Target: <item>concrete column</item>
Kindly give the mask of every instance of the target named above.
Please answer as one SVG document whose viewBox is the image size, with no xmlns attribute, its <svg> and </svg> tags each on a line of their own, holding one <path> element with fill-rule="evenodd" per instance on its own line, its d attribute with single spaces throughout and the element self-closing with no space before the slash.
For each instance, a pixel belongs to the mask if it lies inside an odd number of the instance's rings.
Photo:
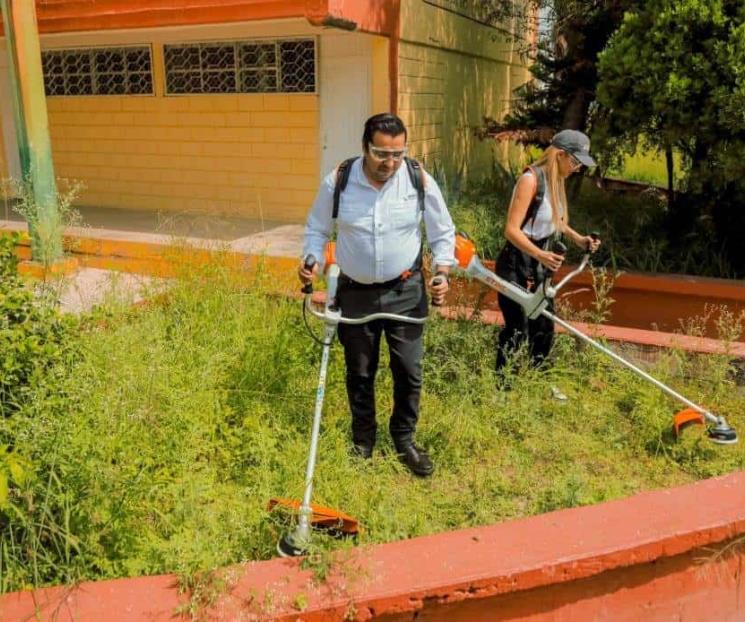
<svg viewBox="0 0 745 622">
<path fill-rule="evenodd" d="M 47 265 L 56 261 L 62 256 L 62 244 L 55 178 L 49 132 L 40 45 L 36 14 L 35 2 L 27 0 L 0 0 L 8 55 L 8 71 L 20 165 L 24 183 L 28 185 L 37 207 L 36 214 L 28 222 L 32 240 L 32 251 L 33 259 Z"/>
</svg>

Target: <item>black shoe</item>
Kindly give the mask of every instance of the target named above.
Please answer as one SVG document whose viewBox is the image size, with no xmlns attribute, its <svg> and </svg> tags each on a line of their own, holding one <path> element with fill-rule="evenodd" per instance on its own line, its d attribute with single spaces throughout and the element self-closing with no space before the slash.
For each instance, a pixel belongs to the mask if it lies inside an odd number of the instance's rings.
<svg viewBox="0 0 745 622">
<path fill-rule="evenodd" d="M 360 443 L 354 443 L 351 452 L 353 457 L 365 460 L 371 459 L 373 454 L 373 446 Z"/>
<path fill-rule="evenodd" d="M 434 466 L 425 450 L 411 444 L 399 451 L 398 456 L 399 461 L 403 464 L 414 474 L 420 477 L 429 477 L 434 472 Z"/>
</svg>

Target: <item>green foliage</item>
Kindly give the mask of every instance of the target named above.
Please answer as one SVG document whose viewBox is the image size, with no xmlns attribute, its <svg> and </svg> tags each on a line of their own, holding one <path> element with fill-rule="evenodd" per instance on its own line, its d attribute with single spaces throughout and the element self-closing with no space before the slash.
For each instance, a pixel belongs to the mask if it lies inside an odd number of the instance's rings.
<svg viewBox="0 0 745 622">
<path fill-rule="evenodd" d="M 533 80 L 517 89 L 517 105 L 500 128 L 516 130 L 550 128 L 555 131 L 565 128 L 585 129 L 588 123 L 588 115 L 594 102 L 598 79 L 597 59 L 611 36 L 621 23 L 625 12 L 637 5 L 638 0 L 556 0 L 539 2 L 539 7 L 550 26 L 539 43 L 537 55 L 531 69 Z M 539 138 L 539 145 L 551 137 Z"/>
<path fill-rule="evenodd" d="M 496 165 L 489 180 L 465 193 L 451 197 L 448 202 L 449 210 L 458 230 L 466 232 L 476 244 L 482 256 L 491 259 L 496 257 L 504 242 L 503 231 L 513 187 L 519 175 L 518 170 L 508 169 Z"/>
<path fill-rule="evenodd" d="M 742 167 L 745 160 L 745 76 L 742 69 L 745 65 L 745 4 L 740 0 L 648 0 L 636 11 L 628 14 L 600 58 L 599 112 L 594 134 L 609 149 L 633 151 L 642 137 L 661 150 L 673 147 L 683 155 L 684 177 L 687 194 L 674 203 L 666 227 L 671 243 L 681 249 L 694 237 L 713 240 L 735 266 L 745 265 L 745 253 L 741 241 L 745 235 L 745 186 L 742 181 Z"/>
<path fill-rule="evenodd" d="M 18 180 L 10 178 L 0 180 L 0 185 L 7 205 L 9 196 L 16 197 L 12 202 L 13 209 L 27 221 L 32 238 L 33 259 L 45 266 L 49 266 L 59 258 L 63 233 L 67 227 L 82 225 L 82 219 L 80 214 L 72 205 L 84 188 L 84 184 L 78 180 L 56 179 L 59 189 L 54 199 L 54 211 L 50 214 L 48 207 L 43 207 L 39 204 L 30 179 Z"/>
<path fill-rule="evenodd" d="M 641 10 L 627 14 L 622 26 L 614 35 L 600 59 L 601 82 L 598 93 L 599 103 L 612 112 L 607 121 L 609 130 L 630 139 L 637 138 L 650 129 L 649 137 L 660 148 L 676 143 L 689 153 L 697 141 L 711 146 L 722 140 L 724 133 L 740 135 L 745 128 L 745 81 L 740 74 L 745 61 L 745 5 L 739 0 L 717 0 L 710 2 L 695 0 L 647 0 Z"/>
<path fill-rule="evenodd" d="M 277 539 L 293 520 L 286 513 L 265 511 L 270 497 L 301 498 L 320 352 L 303 328 L 298 301 L 268 294 L 263 276 L 250 277 L 213 266 L 174 282 L 166 298 L 137 310 L 109 307 L 83 319 L 76 334 L 78 355 L 59 359 L 44 379 L 34 375 L 29 397 L 12 416 L 0 421 L 0 442 L 12 447 L 14 457 L 23 457 L 22 476 L 16 466 L 5 507 L 0 505 L 0 590 L 7 591 L 25 586 L 168 572 L 179 573 L 192 597 L 184 611 L 195 615 L 230 586 L 230 578 L 209 571 L 229 563 L 274 557 Z M 425 387 L 417 441 L 431 450 L 437 470 L 432 480 L 413 479 L 397 461 L 383 422 L 391 408 L 392 387 L 385 356 L 381 362 L 378 396 L 381 429 L 374 459 L 365 463 L 351 458 L 343 355 L 338 344 L 332 350 L 316 478 L 315 501 L 356 515 L 364 527 L 359 544 L 389 541 L 523 516 L 551 509 L 601 501 L 745 467 L 744 446 L 713 450 L 693 431 L 675 446 L 666 436 L 674 406 L 659 391 L 566 337 L 558 339 L 552 370 L 516 373 L 509 393 L 495 390 L 493 328 L 469 320 L 451 322 L 433 318 L 426 330 Z M 661 378 L 742 428 L 745 397 L 733 389 L 729 360 L 670 353 L 654 367 Z M 319 580 L 333 571 L 327 551 L 352 545 L 320 537 L 308 563 Z M 550 400 L 550 384 L 559 384 L 572 400 L 567 405 Z M 295 607 L 301 611 L 305 600 L 298 594 Z M 256 605 L 270 611 L 271 601 Z"/>
<path fill-rule="evenodd" d="M 50 372 L 55 365 L 69 355 L 70 322 L 59 315 L 49 302 L 36 299 L 32 290 L 24 285 L 17 273 L 18 261 L 13 251 L 19 236 L 0 236 L 0 417 L 12 415 L 28 398 L 29 388 Z"/>
</svg>

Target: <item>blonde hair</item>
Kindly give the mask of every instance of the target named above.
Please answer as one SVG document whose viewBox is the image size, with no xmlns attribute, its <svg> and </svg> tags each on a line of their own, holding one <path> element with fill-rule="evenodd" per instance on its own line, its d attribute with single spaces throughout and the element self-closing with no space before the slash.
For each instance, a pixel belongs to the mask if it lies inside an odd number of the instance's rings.
<svg viewBox="0 0 745 622">
<path fill-rule="evenodd" d="M 541 158 L 532 164 L 533 167 L 541 167 L 545 175 L 546 186 L 552 210 L 552 220 L 557 231 L 563 232 L 569 221 L 569 208 L 566 193 L 565 182 L 565 178 L 559 174 L 559 168 L 558 157 L 562 150 L 550 145 L 544 152 Z"/>
</svg>

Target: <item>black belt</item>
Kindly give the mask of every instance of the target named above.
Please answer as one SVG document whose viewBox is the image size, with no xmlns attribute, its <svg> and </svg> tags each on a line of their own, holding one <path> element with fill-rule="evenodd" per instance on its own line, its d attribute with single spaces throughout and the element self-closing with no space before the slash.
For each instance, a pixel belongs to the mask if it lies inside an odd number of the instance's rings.
<svg viewBox="0 0 745 622">
<path fill-rule="evenodd" d="M 356 289 L 370 289 L 392 287 L 407 280 L 412 276 L 421 270 L 417 268 L 418 269 L 409 270 L 394 278 L 384 282 L 366 283 L 362 283 L 355 281 L 346 275 L 342 273 L 339 278 L 339 284 L 348 287 Z"/>
</svg>

